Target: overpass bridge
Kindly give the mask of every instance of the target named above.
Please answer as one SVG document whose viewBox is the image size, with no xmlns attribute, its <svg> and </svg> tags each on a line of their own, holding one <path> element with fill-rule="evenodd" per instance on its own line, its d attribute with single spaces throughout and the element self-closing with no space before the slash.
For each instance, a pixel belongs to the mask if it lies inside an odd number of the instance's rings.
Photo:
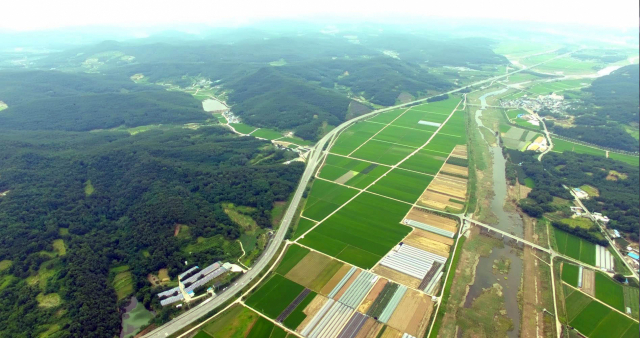
<svg viewBox="0 0 640 338">
<path fill-rule="evenodd" d="M 464 220 L 469 222 L 473 225 L 476 225 L 485 228 L 489 230 L 500 234 L 504 237 L 507 237 L 516 241 L 516 243 L 522 243 L 549 254 L 553 254 L 553 251 L 551 249 L 543 247 L 539 245 L 526 240 L 514 235 L 502 230 L 498 229 L 494 227 L 477 221 L 465 216 L 459 216 Z"/>
</svg>

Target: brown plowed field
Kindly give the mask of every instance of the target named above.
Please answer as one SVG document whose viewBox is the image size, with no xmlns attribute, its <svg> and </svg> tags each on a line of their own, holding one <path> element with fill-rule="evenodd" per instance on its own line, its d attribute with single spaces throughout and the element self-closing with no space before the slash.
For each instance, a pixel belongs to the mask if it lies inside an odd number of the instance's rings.
<svg viewBox="0 0 640 338">
<path fill-rule="evenodd" d="M 328 295 L 346 274 L 351 268 L 351 266 L 347 265 L 345 265 L 340 269 L 338 271 L 321 290 L 320 293 L 324 295 Z"/>
<path fill-rule="evenodd" d="M 593 270 L 587 269 L 583 269 L 582 282 L 582 286 L 581 290 L 586 293 L 592 296 L 595 296 L 595 274 Z"/>
<path fill-rule="evenodd" d="M 449 247 L 451 246 L 455 243 L 454 239 L 450 238 L 440 235 L 427 231 L 415 228 L 414 229 L 410 235 L 414 235 L 426 238 L 448 245 Z"/>
<path fill-rule="evenodd" d="M 362 302 L 358 309 L 359 312 L 366 314 L 367 311 L 387 283 L 389 281 L 383 278 L 380 278 Z"/>
<path fill-rule="evenodd" d="M 441 210 L 446 210 L 447 207 L 451 208 L 456 211 L 462 211 L 463 205 L 450 201 L 450 199 L 452 197 L 428 190 L 420 197 L 418 204 L 429 207 Z"/>
<path fill-rule="evenodd" d="M 295 282 L 308 288 L 322 270 L 331 262 L 331 258 L 313 251 L 307 254 L 300 262 L 285 275 L 285 277 Z"/>
<path fill-rule="evenodd" d="M 399 283 L 412 288 L 416 288 L 421 284 L 421 280 L 381 265 L 377 265 L 371 270 L 380 276 L 384 277 L 397 283 Z"/>
<path fill-rule="evenodd" d="M 446 163 L 445 163 L 441 169 L 442 174 L 443 173 L 448 173 L 457 175 L 461 175 L 467 177 L 468 177 L 468 168 L 466 167 L 459 166 Z"/>
<path fill-rule="evenodd" d="M 349 287 L 354 281 L 357 277 L 362 271 L 363 270 L 359 270 L 355 272 L 343 286 L 333 298 L 334 300 L 338 300 L 346 291 Z"/>
<path fill-rule="evenodd" d="M 392 327 L 402 332 L 405 332 L 417 337 L 420 327 L 424 321 L 429 321 L 433 305 L 430 296 L 414 290 L 408 289 L 405 295 L 392 315 L 387 324 Z"/>
<path fill-rule="evenodd" d="M 437 254 L 444 257 L 448 257 L 450 250 L 450 246 L 441 243 L 436 241 L 434 241 L 424 237 L 413 235 L 409 235 L 403 242 L 407 244 L 429 252 Z"/>
<path fill-rule="evenodd" d="M 451 156 L 456 157 L 467 159 L 467 149 L 466 145 L 457 145 L 454 149 L 451 154 Z"/>
<path fill-rule="evenodd" d="M 378 322 L 372 318 L 368 318 L 367 320 L 361 329 L 358 333 L 355 338 L 376 338 L 378 334 L 378 333 L 383 326 L 383 324 Z"/>
<path fill-rule="evenodd" d="M 458 222 L 452 219 L 436 215 L 428 212 L 424 212 L 417 208 L 413 208 L 409 213 L 406 218 L 413 220 L 433 226 L 445 230 L 453 232 L 457 232 Z"/>
<path fill-rule="evenodd" d="M 315 315 L 329 299 L 319 294 L 314 297 L 314 299 L 303 309 L 303 313 L 307 315 L 307 316 L 299 325 L 296 330 L 298 332 L 302 331 Z"/>
<path fill-rule="evenodd" d="M 389 326 L 388 325 L 380 338 L 400 338 L 403 334 L 403 333 Z"/>
</svg>

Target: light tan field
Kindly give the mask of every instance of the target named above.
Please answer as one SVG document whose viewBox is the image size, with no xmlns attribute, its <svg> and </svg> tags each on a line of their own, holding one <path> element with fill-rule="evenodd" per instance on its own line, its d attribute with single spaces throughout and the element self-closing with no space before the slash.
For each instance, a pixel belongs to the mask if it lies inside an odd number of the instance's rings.
<svg viewBox="0 0 640 338">
<path fill-rule="evenodd" d="M 468 177 L 468 168 L 451 164 L 445 163 L 441 169 L 442 174 L 443 173 L 448 173 L 456 175 L 460 175 L 463 176 Z"/>
<path fill-rule="evenodd" d="M 450 247 L 451 246 L 455 243 L 454 239 L 450 238 L 430 232 L 419 229 L 415 228 L 411 234 L 412 235 L 414 235 L 426 238 L 440 243 L 445 244 Z"/>
<path fill-rule="evenodd" d="M 298 264 L 285 275 L 285 277 L 297 283 L 306 287 L 310 287 L 311 284 L 320 273 L 331 261 L 330 257 L 312 251 L 307 254 Z"/>
<path fill-rule="evenodd" d="M 386 284 L 389 281 L 383 278 L 380 278 L 376 283 L 368 294 L 362 302 L 358 310 L 360 312 L 366 314 L 366 313 Z"/>
<path fill-rule="evenodd" d="M 300 323 L 301 324 L 297 327 L 296 331 L 300 332 L 304 329 L 313 318 L 317 312 L 321 309 L 328 300 L 327 298 L 323 296 L 318 294 L 314 298 L 305 308 L 302 312 L 308 316 Z"/>
<path fill-rule="evenodd" d="M 398 306 L 392 315 L 387 324 L 392 327 L 402 332 L 405 332 L 417 337 L 421 326 L 427 326 L 422 322 L 426 321 L 428 323 L 433 306 L 430 296 L 414 290 L 408 289 Z"/>
<path fill-rule="evenodd" d="M 379 322 L 372 318 L 368 318 L 367 320 L 361 329 L 358 333 L 355 338 L 373 338 L 377 337 L 378 333 L 381 329 L 383 326 L 383 324 Z"/>
<path fill-rule="evenodd" d="M 462 201 L 466 201 L 467 187 L 467 181 L 468 180 L 447 175 L 440 173 L 433 180 L 429 185 L 427 191 L 431 191 L 439 193 Z"/>
<path fill-rule="evenodd" d="M 403 285 L 413 288 L 417 288 L 420 284 L 421 280 L 381 265 L 376 265 L 371 271 L 375 273 L 390 280 Z"/>
<path fill-rule="evenodd" d="M 362 271 L 363 270 L 359 270 L 355 272 L 343 286 L 333 298 L 334 300 L 338 300 L 346 291 L 349 287 L 355 280 L 357 277 Z"/>
<path fill-rule="evenodd" d="M 583 269 L 582 282 L 582 286 L 581 290 L 586 293 L 592 296 L 595 296 L 595 274 L 593 270 L 587 269 Z"/>
<path fill-rule="evenodd" d="M 459 212 L 462 211 L 463 205 L 450 201 L 451 197 L 443 194 L 438 193 L 433 191 L 427 190 L 420 198 L 418 204 L 436 209 L 443 210 L 443 211 L 449 208 Z"/>
<path fill-rule="evenodd" d="M 465 145 L 457 145 L 454 149 L 451 154 L 451 156 L 460 158 L 467 159 L 467 146 Z"/>
<path fill-rule="evenodd" d="M 158 278 L 163 282 L 167 282 L 170 281 L 169 272 L 168 274 L 168 269 L 164 268 L 166 269 L 160 269 L 158 274 Z"/>
<path fill-rule="evenodd" d="M 349 171 L 337 179 L 336 178 L 335 182 L 340 184 L 344 184 L 349 180 L 358 174 L 359 173 L 351 170 Z"/>
<path fill-rule="evenodd" d="M 436 241 L 431 240 L 427 238 L 411 234 L 403 241 L 407 244 L 426 251 L 437 254 L 444 257 L 448 257 L 450 250 L 450 246 Z"/>
<path fill-rule="evenodd" d="M 326 296 L 330 293 L 351 268 L 351 266 L 347 265 L 345 265 L 340 269 L 338 271 L 320 291 L 320 293 Z"/>
<path fill-rule="evenodd" d="M 422 210 L 418 208 L 413 208 L 409 213 L 406 218 L 430 225 L 445 230 L 453 232 L 457 232 L 458 225 L 456 221 L 452 219 L 444 217 Z"/>
<path fill-rule="evenodd" d="M 385 330 L 381 336 L 379 337 L 382 338 L 400 338 L 403 334 L 403 333 L 389 326 L 387 326 Z"/>
</svg>

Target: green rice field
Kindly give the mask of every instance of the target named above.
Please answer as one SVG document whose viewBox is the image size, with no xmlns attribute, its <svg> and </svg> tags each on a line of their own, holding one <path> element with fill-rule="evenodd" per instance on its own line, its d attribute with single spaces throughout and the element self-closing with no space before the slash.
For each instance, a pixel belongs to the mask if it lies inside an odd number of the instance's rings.
<svg viewBox="0 0 640 338">
<path fill-rule="evenodd" d="M 401 127 L 393 125 L 389 125 L 373 138 L 377 140 L 395 143 L 417 148 L 426 143 L 433 133 L 432 131 L 427 131 L 406 127 Z"/>
<path fill-rule="evenodd" d="M 275 271 L 280 274 L 284 275 L 287 273 L 307 255 L 310 251 L 309 249 L 296 245 L 290 245 L 282 260 L 278 266 Z"/>
<path fill-rule="evenodd" d="M 401 109 L 396 109 L 386 112 L 377 115 L 367 120 L 371 122 L 387 124 L 391 122 L 400 115 L 408 109 L 406 108 L 399 108 Z"/>
<path fill-rule="evenodd" d="M 579 267 L 575 265 L 568 263 L 564 262 L 562 266 L 562 275 L 561 277 L 563 281 L 575 287 L 578 287 Z"/>
<path fill-rule="evenodd" d="M 585 87 L 590 85 L 591 80 L 587 79 L 581 79 L 577 80 L 571 80 L 557 81 L 537 83 L 526 90 L 537 95 L 547 95 L 553 92 L 560 95 L 562 91 L 567 90 L 575 89 Z"/>
<path fill-rule="evenodd" d="M 428 174 L 433 175 L 437 174 L 447 158 L 448 154 L 444 154 L 423 149 L 422 149 L 402 163 L 399 167 L 402 168 L 416 171 Z"/>
<path fill-rule="evenodd" d="M 274 130 L 262 128 L 261 128 L 250 134 L 253 136 L 267 139 L 271 140 L 278 139 L 283 137 L 282 133 L 279 132 Z"/>
<path fill-rule="evenodd" d="M 296 229 L 293 236 L 293 239 L 296 239 L 310 229 L 317 223 L 308 219 L 300 218 Z"/>
<path fill-rule="evenodd" d="M 593 266 L 595 265 L 595 252 L 596 248 L 594 244 L 578 237 L 556 228 L 553 228 L 557 247 L 557 251 L 572 258 L 576 259 Z"/>
<path fill-rule="evenodd" d="M 417 173 L 400 169 L 393 169 L 367 190 L 369 191 L 414 204 L 420 195 L 421 195 L 433 178 L 432 176 Z"/>
<path fill-rule="evenodd" d="M 595 277 L 595 295 L 597 299 L 623 312 L 625 311 L 625 305 L 624 296 L 623 285 L 617 282 L 610 278 L 606 275 L 600 272 L 596 272 Z"/>
<path fill-rule="evenodd" d="M 307 295 L 299 305 L 295 308 L 291 314 L 284 319 L 283 324 L 288 328 L 294 330 L 298 327 L 307 316 L 303 311 L 308 304 L 314 299 L 317 293 L 312 291 Z"/>
<path fill-rule="evenodd" d="M 574 151 L 572 152 L 588 154 L 605 157 L 606 155 L 605 150 L 600 149 L 589 146 L 584 145 L 571 142 L 561 139 L 553 138 L 553 146 L 552 151 L 557 152 Z M 627 163 L 633 165 L 638 166 L 640 165 L 638 156 L 622 154 L 610 152 L 609 154 L 609 158 Z"/>
<path fill-rule="evenodd" d="M 299 241 L 300 243 L 349 263 L 365 268 L 370 268 L 395 245 L 410 232 L 410 228 L 399 224 L 411 206 L 375 195 L 365 193 L 360 195 L 326 220 Z"/>
<path fill-rule="evenodd" d="M 323 219 L 341 206 L 358 193 L 357 190 L 326 181 L 322 180 L 315 180 L 304 208 L 303 212 L 303 216 L 307 217 L 314 220 L 319 221 Z"/>
<path fill-rule="evenodd" d="M 244 134 L 248 134 L 257 129 L 258 128 L 254 127 L 241 123 L 234 123 L 230 124 L 234 129 L 240 133 Z"/>
<path fill-rule="evenodd" d="M 334 144 L 331 148 L 331 152 L 343 155 L 347 155 L 357 148 L 385 126 L 381 124 L 362 122 L 360 122 L 353 125 L 342 132 Z"/>
<path fill-rule="evenodd" d="M 625 307 L 629 307 L 632 313 L 632 317 L 638 318 L 639 314 L 639 304 L 640 296 L 638 288 L 628 286 L 624 286 L 623 290 Z"/>
<path fill-rule="evenodd" d="M 246 300 L 246 304 L 252 308 L 264 314 L 270 318 L 276 318 L 304 289 L 304 287 L 276 273 L 263 285 L 258 289 Z"/>
<path fill-rule="evenodd" d="M 354 157 L 365 160 L 389 165 L 394 165 L 406 157 L 417 148 L 371 139 L 351 155 Z"/>
<path fill-rule="evenodd" d="M 335 181 L 343 177 L 347 173 L 352 172 L 352 177 L 342 184 L 362 189 L 373 183 L 376 179 L 385 173 L 390 169 L 389 167 L 335 155 L 329 154 L 322 169 L 320 170 L 319 177 L 330 180 Z"/>
<path fill-rule="evenodd" d="M 586 295 L 578 291 L 565 286 L 565 304 L 569 325 L 588 337 L 638 337 L 638 324 L 628 317 L 610 309 L 601 303 L 592 299 Z"/>
</svg>

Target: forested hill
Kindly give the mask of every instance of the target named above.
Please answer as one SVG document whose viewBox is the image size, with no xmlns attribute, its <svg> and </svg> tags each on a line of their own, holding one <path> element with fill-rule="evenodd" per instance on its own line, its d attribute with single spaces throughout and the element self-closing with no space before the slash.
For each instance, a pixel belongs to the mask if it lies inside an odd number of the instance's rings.
<svg viewBox="0 0 640 338">
<path fill-rule="evenodd" d="M 209 118 L 202 109 L 200 102 L 187 94 L 179 92 L 169 92 L 158 86 L 150 85 L 137 85 L 131 81 L 103 75 L 69 74 L 58 72 L 28 71 L 24 72 L 0 72 L 0 99 L 10 106 L 0 114 L 0 130 L 50 130 L 85 131 L 120 127 L 134 127 L 152 124 L 202 122 Z"/>
<path fill-rule="evenodd" d="M 125 133 L 102 132 L 98 133 L 25 132 L 5 131 L 0 136 L 0 192 L 8 192 L 0 201 L 0 257 L 4 271 L 0 271 L 0 337 L 37 336 L 53 324 L 59 325 L 59 337 L 118 336 L 120 329 L 119 304 L 112 283 L 111 267 L 126 265 L 130 267 L 134 293 L 144 305 L 159 312 L 157 320 L 165 320 L 172 308 L 162 309 L 153 295 L 164 288 L 151 288 L 146 276 L 166 267 L 174 279 L 185 260 L 203 266 L 215 261 L 238 258 L 239 254 L 227 246 L 244 232 L 222 209 L 221 203 L 228 202 L 253 208 L 252 218 L 262 227 L 271 227 L 271 211 L 275 201 L 285 201 L 294 188 L 304 168 L 301 163 L 286 165 L 277 164 L 286 159 L 283 151 L 276 150 L 265 141 L 247 137 L 236 137 L 223 127 L 205 127 L 197 130 L 175 129 L 168 131 L 149 131 L 132 136 Z M 205 250 L 184 249 L 201 242 L 198 238 L 211 239 Z M 185 224 L 186 236 L 174 237 L 175 224 Z M 59 300 L 43 307 L 40 303 L 44 296 Z"/>
<path fill-rule="evenodd" d="M 229 43 L 220 37 L 195 41 L 174 41 L 163 43 L 141 40 L 124 43 L 110 41 L 53 55 L 39 62 L 39 66 L 98 72 L 128 80 L 133 74 L 142 74 L 149 83 L 164 82 L 186 87 L 194 84 L 193 77 L 210 79 L 233 105 L 232 110 L 254 126 L 291 130 L 301 137 L 314 140 L 329 128 L 344 121 L 351 97 L 377 105 L 390 106 L 399 102 L 399 96 L 422 97 L 450 90 L 454 85 L 440 73 L 430 71 L 429 67 L 462 66 L 479 69 L 508 63 L 506 59 L 490 50 L 490 41 L 482 39 L 433 40 L 406 33 L 382 34 L 377 30 L 358 32 L 356 36 L 313 32 L 282 34 L 264 34 L 261 39 L 255 30 L 246 38 Z"/>
<path fill-rule="evenodd" d="M 637 64 L 623 67 L 606 76 L 599 77 L 588 87 L 583 89 L 584 102 L 567 111 L 576 117 L 574 122 L 575 126 L 570 128 L 563 128 L 559 126 L 553 127 L 553 131 L 557 134 L 605 147 L 633 152 L 638 152 L 639 148 L 638 140 L 631 136 L 625 129 L 629 128 L 637 130 L 638 126 L 640 103 L 638 94 L 640 88 L 639 67 Z"/>
</svg>

